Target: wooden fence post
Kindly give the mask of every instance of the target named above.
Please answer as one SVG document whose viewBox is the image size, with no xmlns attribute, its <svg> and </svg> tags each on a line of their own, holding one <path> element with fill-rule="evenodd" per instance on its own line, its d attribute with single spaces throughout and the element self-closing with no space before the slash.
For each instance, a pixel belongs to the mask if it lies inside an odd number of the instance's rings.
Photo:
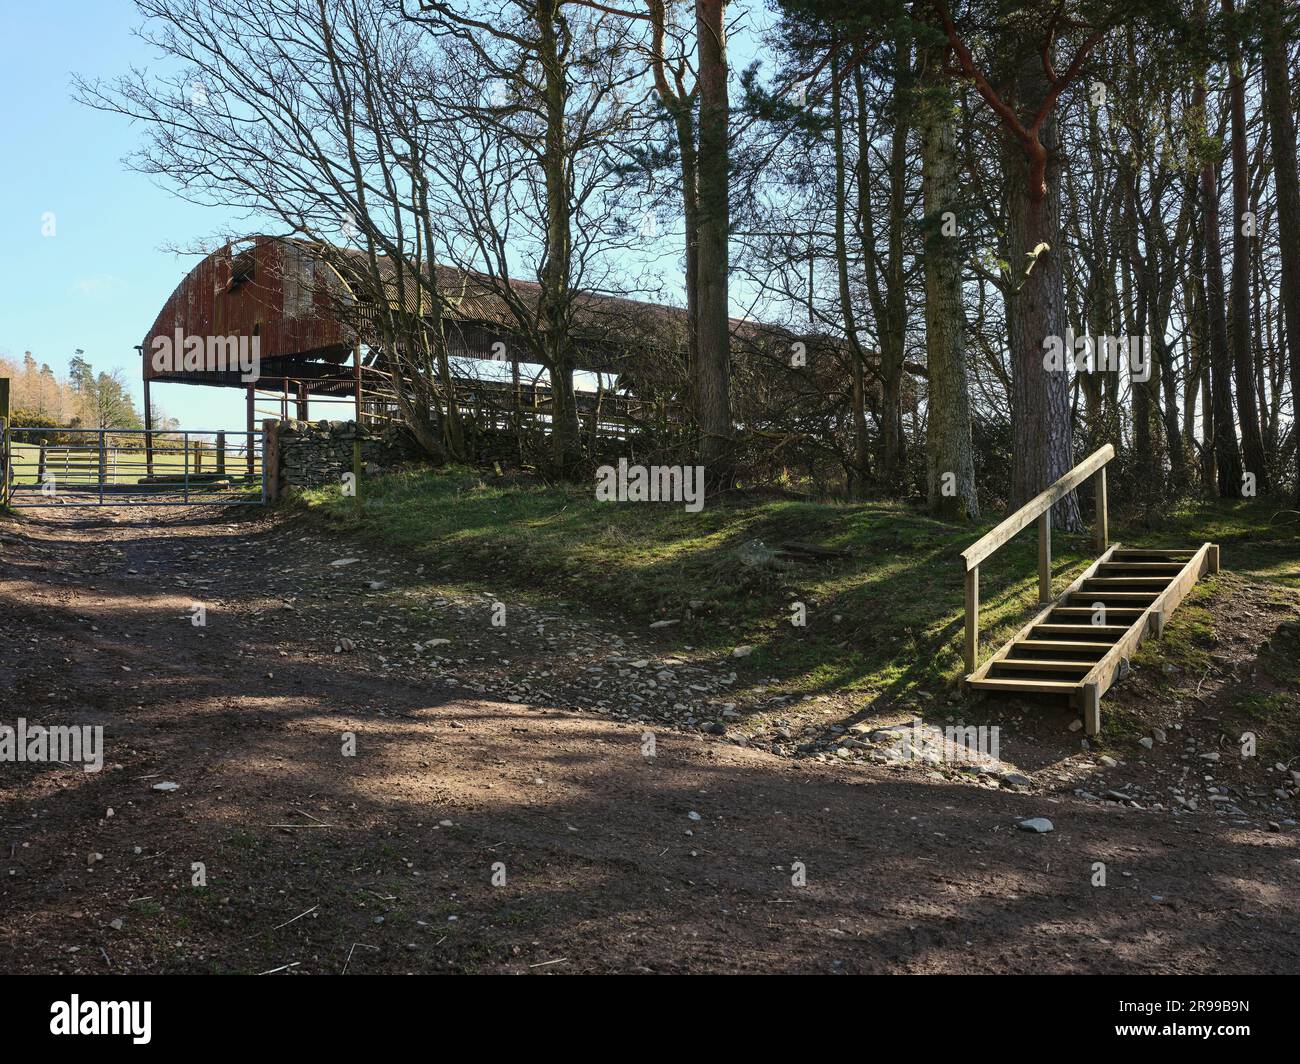
<svg viewBox="0 0 1300 1064">
<path fill-rule="evenodd" d="M 978 662 L 979 624 L 979 567 L 975 566 L 965 573 L 965 606 L 966 616 L 965 639 L 965 662 L 968 675 L 976 670 Z"/>
<path fill-rule="evenodd" d="M 1106 469 L 1103 465 L 1096 473 L 1096 514 L 1095 547 L 1098 552 L 1104 552 L 1108 545 L 1108 514 L 1107 481 Z"/>
<path fill-rule="evenodd" d="M 263 447 L 262 456 L 264 480 L 266 487 L 266 502 L 277 502 L 281 491 L 279 444 L 279 422 L 274 419 L 265 419 L 263 423 Z M 251 436 L 249 442 L 250 454 L 254 442 Z"/>
<path fill-rule="evenodd" d="M 1090 736 L 1096 736 L 1101 732 L 1100 689 L 1098 684 L 1090 683 L 1082 687 L 1080 696 L 1085 735 Z"/>
<path fill-rule="evenodd" d="M 1047 509 L 1038 519 L 1038 558 L 1039 580 L 1039 604 L 1048 604 L 1052 601 L 1051 584 L 1051 510 Z"/>
<path fill-rule="evenodd" d="M 0 377 L 0 434 L 4 435 L 0 442 L 0 504 L 7 503 L 9 487 L 12 479 L 10 472 L 12 461 L 11 451 L 12 447 L 10 428 L 10 380 L 6 377 Z"/>
</svg>

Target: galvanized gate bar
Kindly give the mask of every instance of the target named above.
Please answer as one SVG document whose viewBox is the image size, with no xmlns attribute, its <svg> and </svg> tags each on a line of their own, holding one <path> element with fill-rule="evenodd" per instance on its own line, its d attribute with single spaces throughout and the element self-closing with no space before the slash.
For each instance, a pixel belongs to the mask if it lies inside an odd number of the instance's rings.
<svg viewBox="0 0 1300 1064">
<path fill-rule="evenodd" d="M 22 508 L 61 506 L 107 506 L 262 505 L 266 500 L 265 438 L 263 431 L 57 428 L 16 426 L 0 420 L 0 501 Z M 205 442 L 211 440 L 216 459 L 213 471 L 204 472 L 201 460 Z M 230 469 L 241 469 L 245 464 L 236 460 L 242 449 L 248 472 L 231 473 Z"/>
</svg>

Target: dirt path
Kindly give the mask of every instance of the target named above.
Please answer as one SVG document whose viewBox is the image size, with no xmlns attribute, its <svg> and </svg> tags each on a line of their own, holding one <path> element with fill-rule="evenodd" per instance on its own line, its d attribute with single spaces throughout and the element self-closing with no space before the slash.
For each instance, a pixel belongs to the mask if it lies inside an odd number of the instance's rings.
<svg viewBox="0 0 1300 1064">
<path fill-rule="evenodd" d="M 642 670 L 655 669 L 666 697 L 726 698 L 727 673 L 661 658 L 598 625 L 505 602 L 506 625 L 492 625 L 495 601 L 403 592 L 410 566 L 278 518 L 185 511 L 83 511 L 0 525 L 0 723 L 103 725 L 105 768 L 0 762 L 0 972 L 374 972 L 379 971 L 1300 972 L 1300 856 L 1295 829 L 1085 800 L 1069 789 L 1014 792 L 876 764 L 790 758 L 654 721 L 661 710 Z M 1040 835 L 1016 829 L 1023 817 L 1049 817 L 1056 830 Z M 636 677 L 636 704 L 616 678 Z M 192 624 L 196 604 L 206 608 L 206 626 Z"/>
</svg>

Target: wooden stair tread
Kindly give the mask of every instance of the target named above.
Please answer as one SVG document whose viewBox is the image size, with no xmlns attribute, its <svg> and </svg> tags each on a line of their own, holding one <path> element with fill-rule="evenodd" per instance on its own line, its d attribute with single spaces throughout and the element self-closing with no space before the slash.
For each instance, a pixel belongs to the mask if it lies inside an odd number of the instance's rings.
<svg viewBox="0 0 1300 1064">
<path fill-rule="evenodd" d="M 1114 641 L 1077 641 L 1022 639 L 1016 641 L 1012 644 L 1013 648 L 1022 648 L 1040 650 L 1107 651 L 1114 645 Z"/>
<path fill-rule="evenodd" d="M 1112 554 L 1112 558 L 1145 557 L 1168 557 L 1180 559 L 1185 562 L 1195 555 L 1195 550 L 1182 548 L 1165 550 L 1157 549 L 1129 548 L 1117 548 Z"/>
<path fill-rule="evenodd" d="M 1132 571 L 1139 575 L 1144 574 L 1158 575 L 1162 574 L 1177 575 L 1185 563 L 1176 561 L 1165 562 L 1143 561 L 1101 563 L 1098 567 L 1098 572 Z"/>
<path fill-rule="evenodd" d="M 1131 624 L 1118 625 L 1108 624 L 1104 625 L 1082 624 L 1059 624 L 1050 622 L 1034 625 L 1033 633 L 1041 633 L 1045 635 L 1073 635 L 1086 636 L 1090 635 L 1119 637 L 1129 630 Z"/>
<path fill-rule="evenodd" d="M 1091 670 L 1096 662 L 1088 661 L 1077 661 L 1042 659 L 1001 658 L 993 662 L 993 669 L 1021 669 L 1029 671 L 1077 671 L 1085 673 Z"/>
<path fill-rule="evenodd" d="M 1073 616 L 1090 617 L 1097 611 L 1092 606 L 1065 606 L 1063 607 L 1055 607 L 1051 616 L 1058 614 Z M 1145 608 L 1138 606 L 1131 607 L 1107 607 L 1105 611 L 1107 617 L 1114 615 L 1131 616 L 1135 617 L 1146 612 Z M 1050 621 L 1046 623 L 1056 623 Z"/>
<path fill-rule="evenodd" d="M 1147 587 L 1162 588 L 1168 585 L 1174 573 L 1169 576 L 1125 576 L 1091 577 L 1084 581 L 1083 585 L 1085 589 L 1095 586 L 1112 587 L 1135 584 Z"/>
<path fill-rule="evenodd" d="M 1062 681 L 1035 679 L 985 677 L 980 679 L 972 679 L 967 681 L 968 686 L 985 689 L 1013 691 L 1029 691 L 1043 693 L 1056 693 L 1071 694 L 1079 688 L 1079 683 L 1075 681 Z"/>
<path fill-rule="evenodd" d="M 1154 591 L 1113 591 L 1102 589 L 1097 589 L 1092 592 L 1083 591 L 1071 593 L 1069 597 L 1070 601 L 1101 601 L 1107 605 L 1106 599 L 1114 599 L 1124 602 L 1135 602 L 1140 599 L 1147 600 L 1148 605 L 1158 597 L 1158 593 Z"/>
</svg>

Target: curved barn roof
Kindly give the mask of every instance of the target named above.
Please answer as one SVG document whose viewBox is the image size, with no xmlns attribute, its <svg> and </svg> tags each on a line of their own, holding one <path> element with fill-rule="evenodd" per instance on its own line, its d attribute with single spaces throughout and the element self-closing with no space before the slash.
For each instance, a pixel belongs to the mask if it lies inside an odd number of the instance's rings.
<svg viewBox="0 0 1300 1064">
<path fill-rule="evenodd" d="M 350 355 L 359 338 L 366 343 L 373 302 L 363 294 L 374 289 L 368 257 L 360 250 L 321 245 L 298 239 L 258 235 L 222 246 L 197 264 L 172 293 L 145 336 L 143 346 L 144 379 L 235 386 L 244 384 L 237 372 L 156 368 L 149 357 L 157 338 L 183 336 L 258 337 L 263 374 L 309 380 L 330 377 Z M 578 292 L 572 296 L 576 366 L 581 370 L 634 372 L 639 354 L 684 352 L 689 328 L 686 310 L 632 299 Z M 457 355 L 490 359 L 494 342 L 514 335 L 517 319 L 500 287 L 484 275 L 437 265 L 436 280 Z M 427 291 L 411 277 L 402 278 L 391 259 L 377 260 L 385 297 L 393 306 L 403 302 L 408 312 L 422 311 L 430 301 Z M 533 281 L 511 280 L 510 292 L 527 310 L 541 298 L 541 286 Z M 786 336 L 782 330 L 733 318 L 733 333 L 739 337 Z"/>
</svg>

